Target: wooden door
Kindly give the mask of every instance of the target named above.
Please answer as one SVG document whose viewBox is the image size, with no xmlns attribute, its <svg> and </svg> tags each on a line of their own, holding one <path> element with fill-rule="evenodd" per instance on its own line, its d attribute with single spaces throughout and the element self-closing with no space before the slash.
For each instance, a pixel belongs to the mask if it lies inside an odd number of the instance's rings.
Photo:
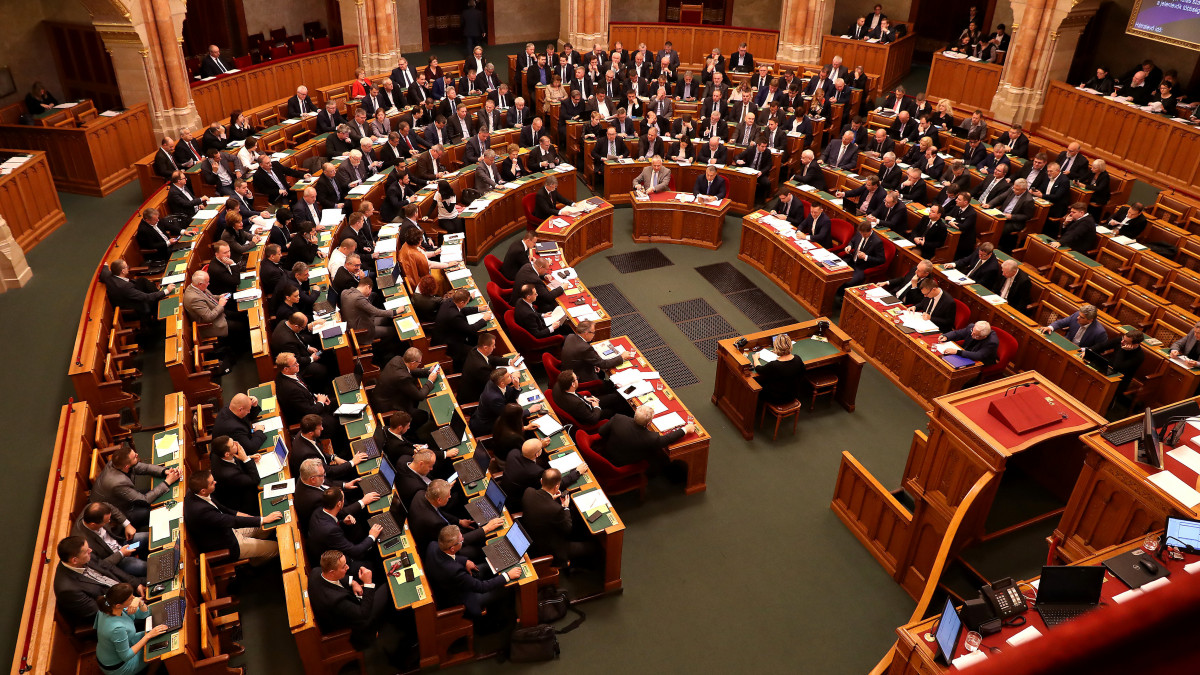
<svg viewBox="0 0 1200 675">
<path fill-rule="evenodd" d="M 49 44 L 64 91 L 55 93 L 61 100 L 92 99 L 99 110 L 122 107 L 122 102 L 110 56 L 106 51 L 96 28 L 92 25 L 45 22 Z"/>
</svg>

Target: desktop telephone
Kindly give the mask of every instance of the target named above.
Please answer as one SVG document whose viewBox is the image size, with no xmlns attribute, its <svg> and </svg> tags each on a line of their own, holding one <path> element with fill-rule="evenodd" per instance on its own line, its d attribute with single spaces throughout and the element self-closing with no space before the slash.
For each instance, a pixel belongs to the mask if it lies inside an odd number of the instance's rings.
<svg viewBox="0 0 1200 675">
<path fill-rule="evenodd" d="M 1011 578 L 1003 578 L 990 585 L 985 585 L 981 588 L 978 598 L 965 601 L 961 612 L 963 621 L 969 629 L 986 636 L 999 632 L 1004 624 L 1014 617 L 1028 610 L 1024 596 Z M 1024 617 L 1018 617 L 1009 624 L 1016 625 L 1024 622 Z"/>
</svg>

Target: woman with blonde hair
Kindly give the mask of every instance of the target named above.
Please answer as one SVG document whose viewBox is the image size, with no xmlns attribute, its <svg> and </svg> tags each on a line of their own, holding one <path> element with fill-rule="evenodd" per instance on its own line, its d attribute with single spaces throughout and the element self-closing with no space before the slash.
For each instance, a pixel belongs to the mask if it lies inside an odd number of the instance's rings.
<svg viewBox="0 0 1200 675">
<path fill-rule="evenodd" d="M 805 367 L 802 360 L 793 354 L 793 342 L 790 336 L 785 333 L 773 336 L 770 356 L 764 359 L 756 352 L 751 355 L 757 379 L 762 388 L 760 398 L 764 403 L 774 405 L 785 405 L 798 400 L 800 387 L 804 380 Z"/>
<path fill-rule="evenodd" d="M 933 125 L 945 129 L 952 129 L 955 125 L 955 119 L 953 113 L 953 104 L 949 99 L 943 98 L 938 101 L 935 111 L 930 120 Z"/>
</svg>

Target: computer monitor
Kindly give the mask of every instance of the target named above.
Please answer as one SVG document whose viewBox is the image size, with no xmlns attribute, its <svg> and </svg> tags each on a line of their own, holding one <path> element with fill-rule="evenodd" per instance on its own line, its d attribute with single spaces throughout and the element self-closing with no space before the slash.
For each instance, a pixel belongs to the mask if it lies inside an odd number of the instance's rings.
<svg viewBox="0 0 1200 675">
<path fill-rule="evenodd" d="M 530 547 L 530 539 L 518 520 L 508 531 L 505 535 L 509 542 L 512 546 L 518 558 L 523 557 Z"/>
<path fill-rule="evenodd" d="M 1200 521 L 1167 516 L 1163 546 L 1172 546 L 1183 549 L 1191 553 L 1200 552 Z"/>
<path fill-rule="evenodd" d="M 953 658 L 963 626 L 961 619 L 953 605 L 953 597 L 947 597 L 943 610 L 935 631 L 935 638 L 937 646 L 936 658 L 948 665 L 952 662 Z"/>
<path fill-rule="evenodd" d="M 1143 417 L 1141 434 L 1137 441 L 1136 453 L 1135 457 L 1137 461 L 1160 469 L 1164 469 L 1160 442 L 1155 426 L 1152 408 L 1147 407 Z"/>
</svg>

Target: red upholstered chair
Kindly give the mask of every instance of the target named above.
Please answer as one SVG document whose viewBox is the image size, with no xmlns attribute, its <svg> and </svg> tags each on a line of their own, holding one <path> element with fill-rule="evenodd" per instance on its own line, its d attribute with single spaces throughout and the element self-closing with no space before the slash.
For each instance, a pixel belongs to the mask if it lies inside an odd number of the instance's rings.
<svg viewBox="0 0 1200 675">
<path fill-rule="evenodd" d="M 318 37 L 313 40 L 313 50 L 319 50 L 326 49 L 330 48 L 330 38 L 326 37 Z"/>
<path fill-rule="evenodd" d="M 955 299 L 955 321 L 954 323 L 955 329 L 960 329 L 966 326 L 970 317 L 970 309 L 966 304 L 959 300 Z"/>
<path fill-rule="evenodd" d="M 298 54 L 307 53 L 313 50 L 309 41 L 301 40 L 292 44 L 292 54 Z"/>
<path fill-rule="evenodd" d="M 234 66 L 238 69 L 244 69 L 253 65 L 253 56 L 248 54 L 244 56 L 239 56 L 234 58 Z"/>
<path fill-rule="evenodd" d="M 290 51 L 288 45 L 276 45 L 271 47 L 270 54 L 271 59 L 277 59 L 284 58 L 290 55 Z"/>
<path fill-rule="evenodd" d="M 831 226 L 830 230 L 832 239 L 833 249 L 840 249 L 848 245 L 855 233 L 855 228 L 847 221 L 843 219 L 831 219 Z M 806 207 L 806 216 L 808 210 Z"/>
<path fill-rule="evenodd" d="M 507 310 L 504 314 L 504 325 L 516 348 L 528 362 L 534 359 L 534 355 L 548 351 L 559 350 L 565 337 L 559 335 L 552 335 L 546 338 L 536 338 L 522 327 L 515 323 L 514 310 Z"/>
<path fill-rule="evenodd" d="M 596 433 L 608 420 L 604 420 L 590 425 L 585 425 L 566 412 L 555 403 L 551 390 L 547 390 L 545 393 L 547 401 L 554 412 L 564 424 L 572 424 L 578 429 L 583 430 L 589 433 Z M 589 392 L 577 390 L 582 396 Z"/>
<path fill-rule="evenodd" d="M 873 282 L 888 280 L 888 271 L 896 253 L 896 245 L 889 239 L 885 237 L 881 237 L 884 246 L 885 260 L 882 264 L 865 271 L 865 277 L 867 282 Z"/>
<path fill-rule="evenodd" d="M 513 311 L 513 307 L 509 301 L 511 294 L 511 289 L 507 290 L 501 288 L 492 282 L 487 282 L 486 289 L 490 304 L 494 313 L 502 314 L 506 312 Z"/>
<path fill-rule="evenodd" d="M 547 352 L 542 354 L 542 362 L 548 378 L 551 387 L 554 385 L 562 369 L 562 364 L 561 360 L 552 354 Z M 585 382 L 580 382 L 578 389 L 586 391 L 592 391 L 594 387 L 598 387 L 602 386 L 602 380 L 592 380 Z"/>
<path fill-rule="evenodd" d="M 492 254 L 487 254 L 484 259 L 485 267 L 487 270 L 490 280 L 503 289 L 510 290 L 513 288 L 514 282 L 506 278 L 501 271 L 502 261 Z"/>
<path fill-rule="evenodd" d="M 980 373 L 981 381 L 986 381 L 996 376 L 1002 376 L 1007 365 L 1011 362 L 1017 351 L 1018 344 L 1015 338 L 1005 330 L 993 327 L 992 330 L 999 338 L 996 363 L 983 368 Z"/>
<path fill-rule="evenodd" d="M 644 498 L 647 484 L 645 473 L 649 467 L 649 462 L 645 461 L 621 467 L 615 466 L 593 449 L 593 444 L 600 440 L 600 436 L 579 430 L 575 435 L 576 445 L 590 471 L 607 494 L 612 495 L 638 490 L 640 498 Z"/>
<path fill-rule="evenodd" d="M 524 196 L 522 201 L 528 229 L 535 229 L 542 223 L 534 215 L 534 207 L 536 202 L 537 192 L 535 191 Z"/>
</svg>

